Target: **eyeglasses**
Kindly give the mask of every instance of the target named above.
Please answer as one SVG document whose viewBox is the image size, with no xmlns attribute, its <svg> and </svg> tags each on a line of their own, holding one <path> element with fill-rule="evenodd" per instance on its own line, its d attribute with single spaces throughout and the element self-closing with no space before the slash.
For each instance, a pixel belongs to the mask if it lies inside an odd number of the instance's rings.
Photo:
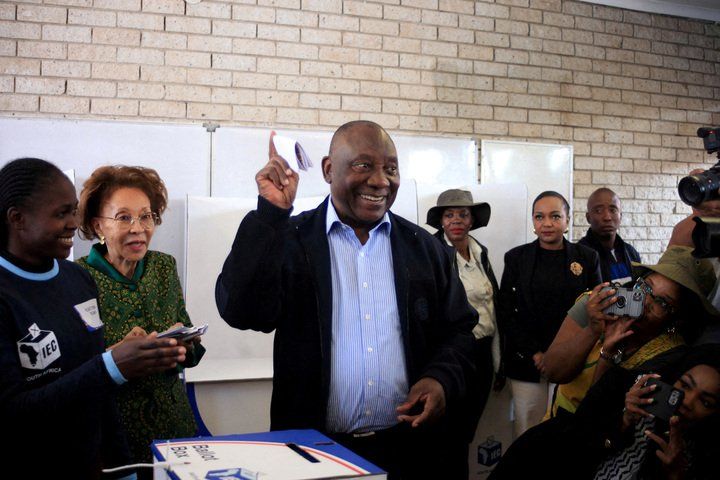
<svg viewBox="0 0 720 480">
<path fill-rule="evenodd" d="M 662 309 L 664 313 L 673 314 L 677 309 L 669 303 L 666 299 L 661 296 L 658 296 L 653 293 L 652 288 L 641 276 L 636 282 L 634 288 L 640 290 L 652 299 L 654 304 L 658 305 Z"/>
<path fill-rule="evenodd" d="M 159 216 L 153 212 L 146 212 L 137 217 L 127 214 L 119 214 L 114 217 L 110 217 L 98 216 L 97 218 L 112 220 L 116 222 L 121 228 L 130 229 L 136 220 L 143 229 L 148 230 L 154 228 L 159 222 Z"/>
</svg>

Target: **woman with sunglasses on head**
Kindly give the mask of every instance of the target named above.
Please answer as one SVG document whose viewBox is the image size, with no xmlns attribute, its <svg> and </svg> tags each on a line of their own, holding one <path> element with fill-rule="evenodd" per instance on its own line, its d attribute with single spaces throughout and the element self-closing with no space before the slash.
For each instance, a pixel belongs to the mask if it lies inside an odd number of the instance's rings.
<svg viewBox="0 0 720 480">
<path fill-rule="evenodd" d="M 74 186 L 56 166 L 41 159 L 23 158 L 7 163 L 0 171 L 0 417 L 6 439 L 3 449 L 3 468 L 16 475 L 37 478 L 98 479 L 102 469 L 126 465 L 130 461 L 115 402 L 118 386 L 141 376 L 173 368 L 185 359 L 185 347 L 178 347 L 175 339 L 158 339 L 155 331 L 143 338 L 134 338 L 111 351 L 105 351 L 103 318 L 98 314 L 96 285 L 86 271 L 65 259 L 70 253 L 77 226 L 77 201 Z M 108 476 L 135 478 L 134 474 L 122 471 Z"/>
<path fill-rule="evenodd" d="M 151 331 L 162 331 L 175 326 L 192 326 L 185 307 L 175 261 L 172 256 L 148 249 L 150 242 L 167 204 L 167 191 L 156 171 L 148 168 L 125 166 L 106 166 L 96 169 L 84 185 L 80 198 L 81 231 L 87 239 L 97 238 L 100 242 L 93 245 L 90 254 L 77 262 L 96 280 L 99 291 L 99 306 L 106 323 L 105 337 L 108 345 L 114 348 L 135 336 L 144 336 Z M 134 461 L 147 462 L 151 460 L 150 444 L 154 439 L 196 436 L 197 429 L 184 386 L 177 368 L 129 383 L 122 388 L 119 400 L 120 412 Z M 187 359 L 178 369 L 196 366 L 204 351 L 197 337 L 189 342 L 181 342 L 187 349 Z M 150 470 L 140 472 L 142 479 L 145 474 L 152 475 Z"/>
</svg>

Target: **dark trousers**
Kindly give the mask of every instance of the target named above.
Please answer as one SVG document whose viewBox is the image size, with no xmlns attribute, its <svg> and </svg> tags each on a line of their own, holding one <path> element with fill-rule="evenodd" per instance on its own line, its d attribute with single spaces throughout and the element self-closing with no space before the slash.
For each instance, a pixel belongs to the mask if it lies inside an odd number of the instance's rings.
<svg viewBox="0 0 720 480">
<path fill-rule="evenodd" d="M 329 437 L 387 472 L 389 480 L 413 480 L 430 479 L 467 480 L 447 475 L 448 465 L 448 454 L 447 429 L 441 425 L 427 426 L 412 428 L 406 423 L 401 423 L 391 428 L 379 431 L 369 435 L 357 435 L 342 433 L 326 433 Z"/>
</svg>

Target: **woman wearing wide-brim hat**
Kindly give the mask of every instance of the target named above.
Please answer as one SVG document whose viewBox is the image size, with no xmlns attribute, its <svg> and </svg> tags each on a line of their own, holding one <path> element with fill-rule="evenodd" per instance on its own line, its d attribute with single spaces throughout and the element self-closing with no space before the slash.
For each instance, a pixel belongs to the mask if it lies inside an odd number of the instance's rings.
<svg viewBox="0 0 720 480">
<path fill-rule="evenodd" d="M 437 205 L 428 211 L 426 224 L 438 229 L 435 237 L 452 252 L 459 276 L 465 288 L 469 303 L 476 309 L 480 319 L 472 331 L 476 339 L 474 361 L 476 369 L 476 376 L 468 382 L 469 388 L 465 405 L 457 410 L 456 418 L 453 424 L 457 426 L 456 437 L 457 441 L 465 444 L 465 448 L 453 449 L 464 453 L 464 457 L 451 464 L 465 467 L 463 472 L 458 472 L 457 478 L 468 478 L 467 447 L 472 440 L 479 420 L 486 403 L 492 383 L 494 371 L 498 369 L 500 362 L 500 350 L 495 313 L 495 298 L 498 292 L 498 285 L 488 258 L 488 249 L 468 234 L 470 231 L 487 225 L 490 217 L 490 206 L 483 202 L 474 202 L 471 192 L 458 189 L 451 189 L 441 193 L 437 200 Z"/>
</svg>

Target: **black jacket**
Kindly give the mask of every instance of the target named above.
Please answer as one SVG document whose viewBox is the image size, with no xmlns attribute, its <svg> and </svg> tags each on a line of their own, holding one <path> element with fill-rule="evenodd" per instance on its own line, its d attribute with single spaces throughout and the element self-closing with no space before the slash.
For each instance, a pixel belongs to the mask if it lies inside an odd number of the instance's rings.
<svg viewBox="0 0 720 480">
<path fill-rule="evenodd" d="M 618 262 L 614 261 L 609 249 L 605 248 L 591 229 L 588 229 L 586 235 L 580 239 L 577 243 L 588 247 L 596 251 L 599 255 L 600 267 L 603 281 L 609 281 L 613 280 L 610 269 L 610 265 L 614 263 L 623 263 L 628 267 L 628 271 L 632 273 L 632 267 L 631 262 L 641 262 L 641 256 L 634 247 L 626 242 L 617 233 L 613 248 Z"/>
<path fill-rule="evenodd" d="M 332 290 L 329 247 L 325 227 L 329 197 L 317 208 L 290 218 L 290 212 L 276 207 L 259 196 L 257 210 L 251 212 L 243 219 L 216 285 L 216 302 L 221 316 L 232 327 L 270 332 L 274 330 L 274 370 L 271 418 L 271 429 L 313 428 L 325 431 L 331 362 Z M 477 314 L 468 303 L 461 283 L 453 271 L 449 256 L 426 231 L 390 212 L 393 268 L 409 385 L 424 377 L 433 377 L 444 387 L 449 410 L 465 394 L 466 380 L 472 368 L 472 329 L 477 321 Z"/>
<path fill-rule="evenodd" d="M 543 324 L 537 319 L 536 312 L 543 306 L 533 303 L 533 279 L 537 252 L 539 248 L 539 241 L 534 242 L 517 247 L 507 252 L 505 256 L 505 264 L 498 301 L 498 325 L 501 332 L 503 349 L 502 356 L 503 367 L 502 371 L 507 377 L 519 380 L 538 382 L 540 377 L 532 359 L 534 353 L 546 350 L 557 332 L 564 318 L 560 318 L 552 324 Z M 564 285 L 557 285 L 557 291 L 569 310 L 580 293 L 601 283 L 600 271 L 597 253 L 589 248 L 564 240 L 567 267 Z M 583 270 L 577 275 L 571 272 L 572 263 L 578 263 Z"/>
</svg>

